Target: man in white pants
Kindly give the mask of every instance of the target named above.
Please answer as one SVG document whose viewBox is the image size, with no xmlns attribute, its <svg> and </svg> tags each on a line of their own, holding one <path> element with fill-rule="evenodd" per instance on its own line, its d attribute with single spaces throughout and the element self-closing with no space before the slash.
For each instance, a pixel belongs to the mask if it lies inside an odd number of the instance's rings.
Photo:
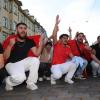
<svg viewBox="0 0 100 100">
<path fill-rule="evenodd" d="M 75 72 L 77 67 L 75 63 L 74 63 L 70 60 L 69 59 L 69 58 L 73 58 L 73 55 L 72 55 L 70 47 L 67 45 L 68 37 L 68 35 L 67 34 L 63 34 L 59 37 L 59 41 L 57 41 L 57 39 L 58 25 L 60 21 L 59 19 L 59 15 L 57 15 L 56 20 L 55 26 L 53 32 L 52 36 L 51 36 L 53 39 L 53 43 L 54 47 L 53 52 L 52 64 L 51 71 L 52 75 L 51 73 L 51 84 L 56 84 L 56 80 L 61 78 L 63 74 L 66 74 L 65 78 L 65 82 L 70 83 L 68 84 L 72 84 L 75 82 L 71 80 L 73 79 L 72 78 Z"/>
<path fill-rule="evenodd" d="M 34 41 L 31 40 L 27 38 L 27 25 L 24 23 L 18 23 L 16 26 L 16 28 L 17 36 L 11 39 L 10 40 L 10 41 L 7 47 L 4 52 L 4 58 L 7 60 L 6 65 L 5 67 L 10 76 L 9 75 L 6 79 L 6 85 L 5 89 L 8 90 L 6 91 L 13 90 L 13 86 L 19 85 L 19 84 L 23 83 L 26 79 L 25 71 L 29 71 L 29 75 L 27 81 L 26 80 L 27 86 L 27 88 L 31 90 L 34 90 L 38 88 L 36 84 L 35 83 L 37 82 L 38 76 L 38 71 L 39 65 L 40 63 L 38 58 L 34 57 L 27 57 L 27 55 L 30 49 L 31 49 L 33 53 L 37 56 L 39 56 L 42 50 L 43 44 L 43 42 L 42 42 L 45 36 L 43 35 L 41 35 L 40 39 L 40 43 L 38 48 L 36 48 L 36 46 L 34 42 Z"/>
</svg>

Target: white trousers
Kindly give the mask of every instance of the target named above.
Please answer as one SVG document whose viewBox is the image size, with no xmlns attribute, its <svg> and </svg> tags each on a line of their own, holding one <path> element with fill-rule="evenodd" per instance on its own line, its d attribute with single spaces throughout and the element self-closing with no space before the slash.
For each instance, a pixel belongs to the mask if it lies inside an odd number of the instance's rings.
<svg viewBox="0 0 100 100">
<path fill-rule="evenodd" d="M 97 75 L 97 73 L 100 74 L 100 65 L 96 62 L 94 60 L 91 62 L 92 70 L 93 75 Z"/>
<path fill-rule="evenodd" d="M 53 66 L 51 68 L 52 76 L 56 81 L 56 79 L 60 79 L 64 73 L 65 75 L 66 73 L 65 79 L 72 79 L 73 76 L 75 72 L 77 67 L 76 68 L 76 64 L 70 61 L 67 62 L 62 64 L 51 65 Z"/>
<path fill-rule="evenodd" d="M 40 63 L 38 58 L 34 57 L 28 57 L 24 59 L 15 63 L 8 63 L 5 67 L 10 76 L 6 77 L 8 78 L 7 81 L 8 79 L 8 84 L 12 85 L 10 86 L 15 86 L 20 84 L 24 82 L 26 79 L 26 77 L 25 72 L 28 71 L 29 71 L 29 75 L 27 80 L 26 83 L 29 84 L 33 84 L 37 82 L 38 78 L 38 73 L 39 65 Z"/>
</svg>

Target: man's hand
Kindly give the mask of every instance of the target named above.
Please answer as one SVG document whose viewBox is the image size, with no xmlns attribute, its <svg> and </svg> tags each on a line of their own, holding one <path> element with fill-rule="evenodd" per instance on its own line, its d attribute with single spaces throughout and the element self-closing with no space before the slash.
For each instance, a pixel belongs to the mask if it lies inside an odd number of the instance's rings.
<svg viewBox="0 0 100 100">
<path fill-rule="evenodd" d="M 55 28 L 54 26 L 54 31 L 58 32 L 59 31 L 59 27 L 58 26 L 60 22 L 59 15 L 56 16 Z"/>
<path fill-rule="evenodd" d="M 58 25 L 60 22 L 59 15 L 57 15 L 56 18 L 56 24 Z"/>
<path fill-rule="evenodd" d="M 47 43 L 46 38 L 46 34 L 44 33 L 42 33 L 40 37 L 40 44 L 38 45 L 44 45 L 45 43 L 46 41 Z"/>
<path fill-rule="evenodd" d="M 86 41 L 84 42 L 88 42 L 85 34 L 83 37 L 83 39 Z"/>
</svg>

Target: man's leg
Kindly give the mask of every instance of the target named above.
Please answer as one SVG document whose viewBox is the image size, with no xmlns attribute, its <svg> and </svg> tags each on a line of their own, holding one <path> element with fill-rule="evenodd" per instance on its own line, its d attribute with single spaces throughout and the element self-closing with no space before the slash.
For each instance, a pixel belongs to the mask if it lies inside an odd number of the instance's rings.
<svg viewBox="0 0 100 100">
<path fill-rule="evenodd" d="M 35 84 L 36 82 L 37 84 L 38 76 L 38 71 L 40 62 L 38 58 L 34 57 L 29 57 L 25 59 L 24 60 L 24 66 L 27 72 L 27 70 L 29 70 L 29 74 L 28 78 L 26 82 L 27 84 L 27 88 L 32 89 L 30 90 L 34 90 L 38 88 Z"/>
<path fill-rule="evenodd" d="M 97 77 L 98 67 L 99 69 L 99 64 L 94 61 L 91 62 L 92 69 L 93 77 Z"/>
<path fill-rule="evenodd" d="M 49 63 L 45 63 L 45 73 L 44 73 L 46 77 L 46 80 L 50 80 L 51 70 L 50 71 L 51 64 Z"/>
<path fill-rule="evenodd" d="M 38 70 L 39 78 L 38 80 L 40 81 L 43 81 L 43 79 L 45 68 L 45 63 L 40 62 L 39 71 Z"/>
<path fill-rule="evenodd" d="M 68 82 L 70 84 L 74 83 L 72 80 L 72 78 L 75 72 L 77 67 L 76 68 L 76 64 L 75 64 L 70 61 L 68 62 L 67 62 L 61 65 L 63 75 L 64 74 L 66 74 L 65 78 L 65 82 Z"/>
<path fill-rule="evenodd" d="M 51 77 L 51 84 L 53 84 L 51 85 L 56 84 L 56 80 L 61 78 L 62 76 L 62 72 L 60 66 L 62 64 L 58 64 L 56 65 L 52 65 L 51 70 L 51 74 L 52 72 Z"/>
<path fill-rule="evenodd" d="M 84 62 L 82 67 L 78 66 L 80 67 L 78 68 L 75 74 L 79 79 L 85 79 L 82 75 L 84 70 L 87 66 L 88 62 L 86 59 L 83 59 Z"/>
<path fill-rule="evenodd" d="M 12 63 L 8 63 L 5 67 L 10 76 L 9 75 L 6 79 L 6 88 L 5 86 L 6 90 L 13 90 L 13 86 L 15 86 L 21 84 L 25 79 L 26 81 L 25 70 L 26 69 L 24 69 L 22 61 L 18 61 L 20 62 Z"/>
</svg>

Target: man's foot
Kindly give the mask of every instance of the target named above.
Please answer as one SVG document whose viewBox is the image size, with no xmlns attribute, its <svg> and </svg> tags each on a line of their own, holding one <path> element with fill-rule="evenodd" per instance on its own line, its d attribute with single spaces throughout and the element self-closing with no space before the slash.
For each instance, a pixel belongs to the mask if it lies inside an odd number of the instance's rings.
<svg viewBox="0 0 100 100">
<path fill-rule="evenodd" d="M 96 78 L 97 76 L 98 75 L 93 75 L 93 78 Z"/>
<path fill-rule="evenodd" d="M 38 86 L 35 84 L 27 84 L 27 88 L 31 90 L 35 90 L 38 89 Z"/>
<path fill-rule="evenodd" d="M 39 77 L 39 79 L 38 79 L 41 83 L 43 81 L 43 77 Z"/>
<path fill-rule="evenodd" d="M 44 76 L 44 79 L 48 81 L 50 80 L 50 77 Z"/>
<path fill-rule="evenodd" d="M 46 77 L 46 81 L 47 79 L 49 82 L 50 78 L 51 77 Z"/>
<path fill-rule="evenodd" d="M 83 75 L 79 75 L 74 77 L 76 79 L 85 80 L 86 79 Z"/>
<path fill-rule="evenodd" d="M 51 85 L 55 85 L 56 83 L 55 79 L 52 77 L 52 74 L 51 77 Z"/>
<path fill-rule="evenodd" d="M 65 79 L 65 83 L 66 82 L 70 84 L 73 84 L 75 82 L 70 79 Z"/>
<path fill-rule="evenodd" d="M 12 87 L 9 83 L 9 81 L 7 77 L 5 80 L 6 85 L 5 88 L 6 91 L 12 91 L 13 89 L 13 85 Z"/>
</svg>

